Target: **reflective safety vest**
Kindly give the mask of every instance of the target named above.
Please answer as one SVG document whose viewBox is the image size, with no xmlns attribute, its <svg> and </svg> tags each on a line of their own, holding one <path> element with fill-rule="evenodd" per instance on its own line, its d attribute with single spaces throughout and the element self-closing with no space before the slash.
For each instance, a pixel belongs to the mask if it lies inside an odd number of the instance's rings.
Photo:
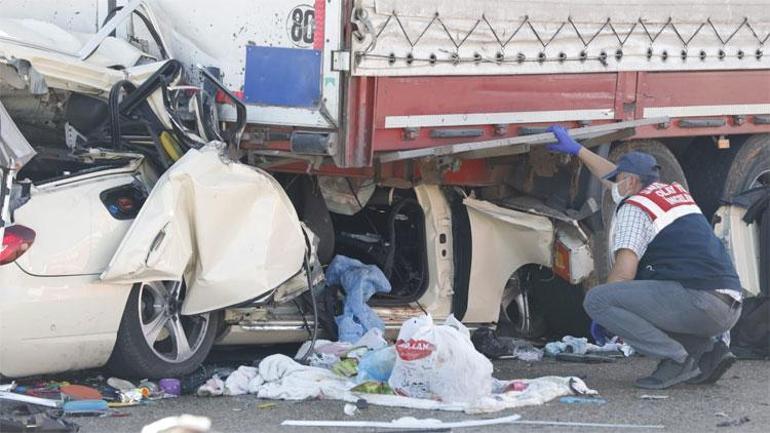
<svg viewBox="0 0 770 433">
<path fill-rule="evenodd" d="M 650 185 L 638 193 L 624 200 L 621 206 L 634 206 L 644 211 L 651 219 L 654 229 L 655 235 L 639 263 L 636 280 L 670 280 L 677 281 L 687 288 L 708 290 L 719 289 L 741 290 L 741 285 L 730 256 L 722 242 L 714 234 L 712 228 L 687 190 L 677 183 L 668 184 L 656 182 Z"/>
</svg>

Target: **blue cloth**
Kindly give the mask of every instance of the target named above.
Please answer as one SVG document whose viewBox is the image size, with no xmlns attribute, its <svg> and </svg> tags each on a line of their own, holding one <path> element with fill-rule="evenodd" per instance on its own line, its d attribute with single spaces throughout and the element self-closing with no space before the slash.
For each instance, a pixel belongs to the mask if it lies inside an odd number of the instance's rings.
<svg viewBox="0 0 770 433">
<path fill-rule="evenodd" d="M 346 294 L 343 313 L 335 318 L 339 331 L 339 341 L 354 343 L 364 335 L 369 329 L 378 328 L 384 331 L 384 323 L 371 308 L 367 305 L 367 301 L 376 293 L 390 293 L 391 285 L 380 268 L 374 265 L 367 265 L 357 260 L 344 256 L 338 255 L 333 259 L 326 272 L 326 285 L 341 285 Z"/>
</svg>

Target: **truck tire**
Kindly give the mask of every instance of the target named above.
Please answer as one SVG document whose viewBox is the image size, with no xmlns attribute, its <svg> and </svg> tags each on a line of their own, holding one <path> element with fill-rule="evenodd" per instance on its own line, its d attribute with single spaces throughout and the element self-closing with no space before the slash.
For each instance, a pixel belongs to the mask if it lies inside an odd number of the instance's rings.
<svg viewBox="0 0 770 433">
<path fill-rule="evenodd" d="M 764 135 L 754 135 L 748 138 L 743 144 L 732 161 L 721 194 L 722 200 L 729 200 L 735 195 L 752 188 L 770 185 L 770 135 L 762 134 Z"/>
<path fill-rule="evenodd" d="M 605 190 L 602 195 L 601 214 L 603 224 L 601 229 L 597 229 L 591 237 L 590 241 L 594 258 L 594 275 L 583 284 L 586 289 L 605 282 L 610 270 L 611 259 L 609 253 L 610 248 L 609 229 L 616 209 L 609 190 Z M 661 169 L 661 181 L 666 183 L 677 182 L 688 189 L 686 178 L 683 170 L 673 153 L 661 142 L 653 140 L 623 142 L 613 147 L 609 155 L 611 161 L 616 162 L 623 154 L 633 151 L 640 151 L 650 154 L 655 157 Z"/>
<path fill-rule="evenodd" d="M 203 361 L 209 353 L 219 332 L 223 319 L 223 312 L 219 311 L 188 316 L 181 315 L 180 311 L 186 290 L 185 284 L 181 282 L 165 281 L 138 283 L 132 288 L 121 321 L 115 346 L 107 365 L 108 370 L 119 377 L 132 378 L 148 378 L 179 377 L 193 372 Z M 187 344 L 181 343 L 180 334 L 181 332 Z"/>
</svg>

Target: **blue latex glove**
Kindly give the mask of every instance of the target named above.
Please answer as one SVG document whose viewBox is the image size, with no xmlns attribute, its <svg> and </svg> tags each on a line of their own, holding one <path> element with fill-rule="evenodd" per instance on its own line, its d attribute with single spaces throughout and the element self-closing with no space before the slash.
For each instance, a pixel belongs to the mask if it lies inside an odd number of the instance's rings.
<svg viewBox="0 0 770 433">
<path fill-rule="evenodd" d="M 590 333 L 595 342 L 598 346 L 602 346 L 608 342 L 612 337 L 605 328 L 593 320 L 590 325 Z"/>
<path fill-rule="evenodd" d="M 557 125 L 553 125 L 546 130 L 553 133 L 559 142 L 546 145 L 549 151 L 564 153 L 572 155 L 577 155 L 582 146 L 572 138 L 569 135 L 566 129 Z"/>
</svg>

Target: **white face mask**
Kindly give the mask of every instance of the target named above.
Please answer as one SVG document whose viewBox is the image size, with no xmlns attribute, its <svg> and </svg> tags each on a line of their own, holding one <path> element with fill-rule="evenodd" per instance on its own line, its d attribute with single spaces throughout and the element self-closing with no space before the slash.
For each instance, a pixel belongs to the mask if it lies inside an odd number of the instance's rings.
<svg viewBox="0 0 770 433">
<path fill-rule="evenodd" d="M 613 201 L 617 204 L 620 204 L 621 201 L 627 197 L 627 195 L 622 195 L 619 191 L 619 187 L 620 183 L 626 180 L 625 178 L 623 181 L 619 182 L 613 183 L 611 187 L 611 193 Z"/>
</svg>

